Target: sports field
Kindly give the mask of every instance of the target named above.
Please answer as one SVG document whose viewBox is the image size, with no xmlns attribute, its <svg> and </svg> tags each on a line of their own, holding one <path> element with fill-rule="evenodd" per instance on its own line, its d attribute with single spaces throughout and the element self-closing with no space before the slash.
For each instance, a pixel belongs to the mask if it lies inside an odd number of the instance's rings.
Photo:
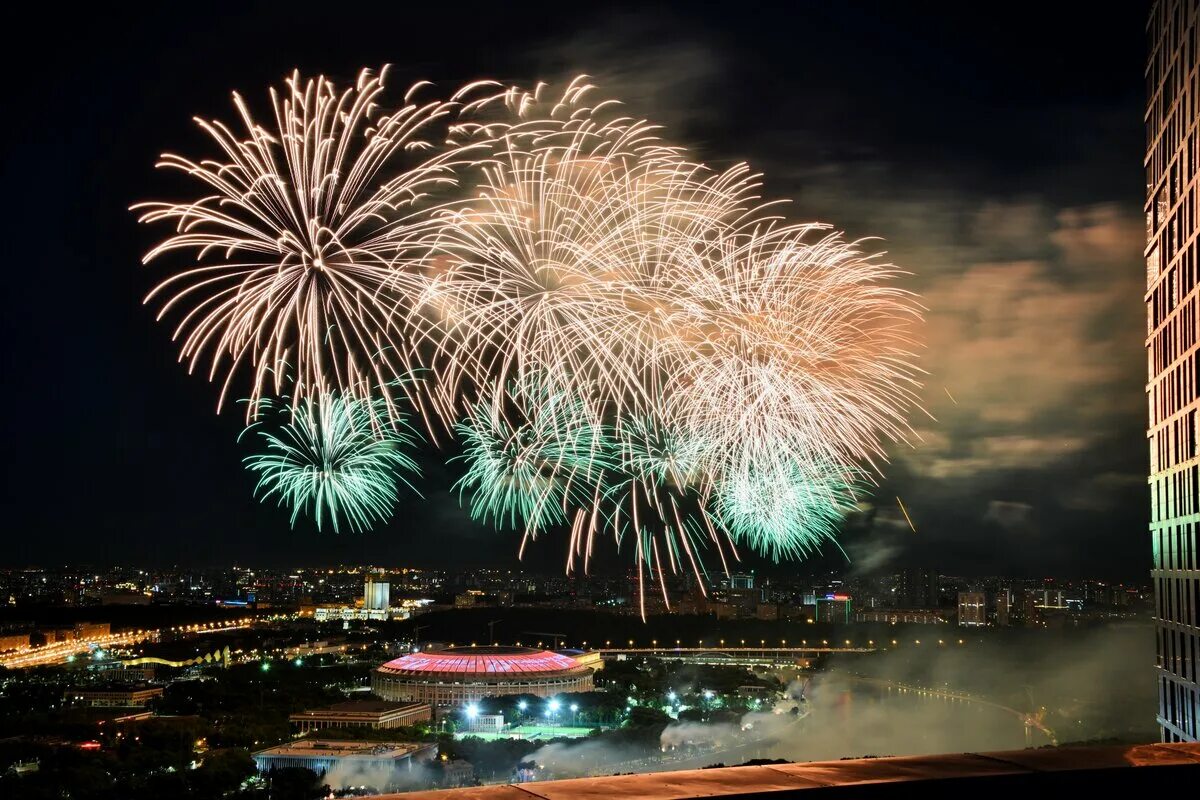
<svg viewBox="0 0 1200 800">
<path fill-rule="evenodd" d="M 500 733 L 486 733 L 464 732 L 457 733 L 455 738 L 477 737 L 489 741 L 498 739 L 513 738 L 531 739 L 576 738 L 587 736 L 593 728 L 587 727 L 556 726 L 542 725 L 522 725 L 504 731 Z"/>
</svg>

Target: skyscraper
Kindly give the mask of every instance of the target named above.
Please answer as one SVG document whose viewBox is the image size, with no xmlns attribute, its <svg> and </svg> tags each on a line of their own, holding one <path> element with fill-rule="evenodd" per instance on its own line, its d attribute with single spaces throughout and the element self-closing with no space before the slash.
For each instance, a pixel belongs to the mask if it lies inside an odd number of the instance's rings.
<svg viewBox="0 0 1200 800">
<path fill-rule="evenodd" d="M 390 583 L 380 575 L 367 572 L 364 583 L 364 608 L 368 610 L 385 610 L 389 607 L 390 597 Z"/>
<path fill-rule="evenodd" d="M 1197 527 L 1200 511 L 1200 452 L 1197 435 L 1200 407 L 1200 348 L 1197 341 L 1200 295 L 1197 291 L 1197 217 L 1200 212 L 1200 182 L 1197 178 L 1200 77 L 1196 69 L 1200 47 L 1199 0 L 1159 0 L 1153 6 L 1147 28 L 1149 56 L 1145 74 L 1148 95 L 1145 116 L 1147 149 L 1144 162 L 1146 181 L 1147 350 L 1152 554 L 1155 593 L 1159 703 L 1158 719 L 1164 741 L 1197 741 L 1199 733 L 1200 693 L 1197 682 L 1197 660 L 1200 656 L 1200 566 L 1197 562 Z"/>
<path fill-rule="evenodd" d="M 906 568 L 900 574 L 897 589 L 897 607 L 915 609 L 932 609 L 939 607 L 939 588 L 938 573 L 936 569 L 928 568 Z"/>
</svg>

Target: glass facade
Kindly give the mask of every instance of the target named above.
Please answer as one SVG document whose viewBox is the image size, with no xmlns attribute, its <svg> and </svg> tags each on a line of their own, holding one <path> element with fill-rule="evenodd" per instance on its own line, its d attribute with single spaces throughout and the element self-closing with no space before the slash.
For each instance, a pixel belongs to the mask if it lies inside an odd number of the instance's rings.
<svg viewBox="0 0 1200 800">
<path fill-rule="evenodd" d="M 1163 741 L 1197 741 L 1200 694 L 1197 681 L 1197 662 L 1200 655 L 1200 568 L 1197 551 L 1197 526 L 1200 522 L 1200 350 L 1196 339 L 1200 326 L 1200 295 L 1197 291 L 1197 217 L 1200 212 L 1200 187 L 1197 180 L 1200 79 L 1196 66 L 1200 37 L 1197 0 L 1160 0 L 1154 4 L 1147 26 L 1148 61 L 1145 73 L 1147 91 L 1145 176 L 1147 318 L 1149 478 L 1157 648 L 1158 715 Z"/>
</svg>

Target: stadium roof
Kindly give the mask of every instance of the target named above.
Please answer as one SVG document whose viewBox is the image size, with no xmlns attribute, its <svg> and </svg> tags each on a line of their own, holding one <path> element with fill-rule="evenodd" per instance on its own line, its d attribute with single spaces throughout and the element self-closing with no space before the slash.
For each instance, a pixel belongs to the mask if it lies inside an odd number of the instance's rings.
<svg viewBox="0 0 1200 800">
<path fill-rule="evenodd" d="M 550 651 L 528 648 L 504 647 L 464 647 L 414 653 L 385 663 L 380 669 L 389 672 L 479 675 L 534 675 L 563 672 L 576 669 L 580 666 L 573 658 Z"/>
</svg>

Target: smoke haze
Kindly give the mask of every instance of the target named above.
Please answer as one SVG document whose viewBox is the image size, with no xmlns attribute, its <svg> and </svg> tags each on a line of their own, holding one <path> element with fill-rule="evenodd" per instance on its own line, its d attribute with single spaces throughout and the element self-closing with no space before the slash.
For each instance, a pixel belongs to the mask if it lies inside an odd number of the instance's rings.
<svg viewBox="0 0 1200 800">
<path fill-rule="evenodd" d="M 747 714 L 737 723 L 675 722 L 663 729 L 656 746 L 644 744 L 609 745 L 601 740 L 548 744 L 527 757 L 545 768 L 547 778 L 691 768 L 717 763 L 738 764 L 755 757 L 793 761 L 825 760 L 849 757 L 992 751 L 1101 740 L 1156 741 L 1153 629 L 1141 623 L 1090 632 L 1040 630 L 989 632 L 986 637 L 971 637 L 959 628 L 918 626 L 892 632 L 899 644 L 887 652 L 835 658 L 813 676 L 792 670 L 772 673 L 790 681 L 784 698 L 773 711 Z"/>
</svg>

